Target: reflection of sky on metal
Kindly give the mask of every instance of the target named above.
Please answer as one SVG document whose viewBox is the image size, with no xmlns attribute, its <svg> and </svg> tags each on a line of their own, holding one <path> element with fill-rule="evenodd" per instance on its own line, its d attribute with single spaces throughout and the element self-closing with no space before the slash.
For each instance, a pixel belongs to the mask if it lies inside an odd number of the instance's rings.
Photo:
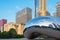
<svg viewBox="0 0 60 40">
<path fill-rule="evenodd" d="M 48 25 L 53 23 L 54 22 L 45 21 L 44 22 L 40 22 L 40 26 L 43 25 L 48 26 Z"/>
<path fill-rule="evenodd" d="M 39 26 L 44 24 L 45 25 L 51 24 L 51 23 L 60 24 L 59 22 L 60 20 L 60 18 L 56 18 L 52 16 L 39 16 L 41 17 L 37 17 L 29 21 L 25 26 L 25 28 L 30 26 L 33 25 L 39 25 Z M 42 24 L 42 22 L 43 22 L 43 23 Z"/>
</svg>

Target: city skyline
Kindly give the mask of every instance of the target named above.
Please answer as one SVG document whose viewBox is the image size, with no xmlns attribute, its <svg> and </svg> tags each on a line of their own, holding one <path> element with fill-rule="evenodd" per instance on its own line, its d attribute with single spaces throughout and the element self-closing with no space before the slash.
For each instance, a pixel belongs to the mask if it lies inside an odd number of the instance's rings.
<svg viewBox="0 0 60 40">
<path fill-rule="evenodd" d="M 32 15 L 34 15 L 34 0 L 0 0 L 0 6 L 1 4 L 0 9 L 0 19 L 7 19 L 9 23 L 10 22 L 15 22 L 16 20 L 16 13 L 21 10 L 25 8 L 26 7 L 28 7 L 32 9 Z M 56 3 L 59 2 L 60 2 L 60 0 L 47 0 L 47 4 L 46 2 L 47 6 L 47 10 L 51 13 L 52 16 L 52 13 L 56 12 Z M 34 16 L 33 17 L 34 19 Z"/>
</svg>

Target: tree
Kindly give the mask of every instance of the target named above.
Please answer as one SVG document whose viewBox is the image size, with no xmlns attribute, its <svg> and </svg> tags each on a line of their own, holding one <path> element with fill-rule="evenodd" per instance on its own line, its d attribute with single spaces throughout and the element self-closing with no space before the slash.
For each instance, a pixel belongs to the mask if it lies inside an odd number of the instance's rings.
<svg viewBox="0 0 60 40">
<path fill-rule="evenodd" d="M 1 38 L 7 38 L 8 36 L 7 31 L 6 33 L 5 31 L 1 33 Z"/>
<path fill-rule="evenodd" d="M 0 39 L 1 37 L 1 30 L 0 32 Z"/>
<path fill-rule="evenodd" d="M 11 28 L 8 33 L 9 34 L 9 38 L 16 38 L 17 32 L 16 33 L 15 29 Z"/>
<path fill-rule="evenodd" d="M 24 38 L 24 36 L 22 35 L 16 35 L 16 38 Z"/>
</svg>

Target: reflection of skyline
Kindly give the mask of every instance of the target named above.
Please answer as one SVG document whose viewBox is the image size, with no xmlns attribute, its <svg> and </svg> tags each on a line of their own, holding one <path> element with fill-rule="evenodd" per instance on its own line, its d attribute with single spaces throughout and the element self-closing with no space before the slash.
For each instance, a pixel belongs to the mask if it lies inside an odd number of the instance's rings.
<svg viewBox="0 0 60 40">
<path fill-rule="evenodd" d="M 8 20 L 8 22 L 12 22 L 12 21 L 15 22 L 15 16 L 16 16 L 16 12 L 23 9 L 23 8 L 25 8 L 25 7 L 30 7 L 33 11 L 32 13 L 34 15 L 34 2 L 32 0 L 26 0 L 26 1 L 25 0 L 0 0 L 0 4 L 1 6 L 0 6 L 0 19 L 4 19 L 4 18 Z M 47 9 L 51 14 L 55 12 L 56 9 L 56 3 L 59 2 L 60 0 L 51 0 L 49 1 L 49 0 L 47 0 Z M 24 2 L 24 3 L 23 2 Z M 54 3 L 53 2 L 54 2 Z M 53 4 L 52 4 L 53 3 Z M 11 15 L 12 14 L 12 15 Z"/>
<path fill-rule="evenodd" d="M 30 26 L 33 25 L 39 25 L 39 26 L 43 25 L 47 25 L 48 27 L 49 24 L 53 24 L 53 23 L 57 25 L 59 25 L 60 25 L 60 24 L 57 18 L 56 18 L 52 16 L 41 16 L 43 17 L 38 17 L 33 19 L 28 22 L 27 23 L 25 26 L 25 28 Z M 42 18 L 43 18 L 43 19 L 42 20 Z M 57 26 L 57 27 L 58 27 L 59 26 Z"/>
</svg>

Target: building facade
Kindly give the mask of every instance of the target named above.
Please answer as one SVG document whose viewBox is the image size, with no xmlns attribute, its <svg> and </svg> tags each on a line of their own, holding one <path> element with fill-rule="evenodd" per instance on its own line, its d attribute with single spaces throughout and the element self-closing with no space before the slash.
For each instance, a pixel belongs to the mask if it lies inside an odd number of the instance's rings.
<svg viewBox="0 0 60 40">
<path fill-rule="evenodd" d="M 11 22 L 4 25 L 4 31 L 8 32 L 11 28 L 12 28 L 16 30 L 17 34 L 22 35 L 23 35 L 24 25 L 22 24 L 17 24 L 13 22 Z"/>
<path fill-rule="evenodd" d="M 38 16 L 49 16 L 50 14 L 46 9 L 46 0 L 39 0 L 39 7 Z"/>
<path fill-rule="evenodd" d="M 7 22 L 7 20 L 6 19 L 2 19 L 1 21 L 0 19 L 0 31 L 3 32 L 4 28 L 4 24 L 8 23 Z"/>
<path fill-rule="evenodd" d="M 58 2 L 56 7 L 56 11 L 55 16 L 56 17 L 60 18 L 60 2 Z"/>
<path fill-rule="evenodd" d="M 32 9 L 31 9 L 27 7 L 22 10 L 18 12 L 17 11 L 16 18 L 16 23 L 18 24 L 22 24 L 20 23 L 26 24 L 31 18 L 32 20 Z"/>
<path fill-rule="evenodd" d="M 57 12 L 53 13 L 53 16 L 56 17 L 56 13 Z"/>
</svg>

